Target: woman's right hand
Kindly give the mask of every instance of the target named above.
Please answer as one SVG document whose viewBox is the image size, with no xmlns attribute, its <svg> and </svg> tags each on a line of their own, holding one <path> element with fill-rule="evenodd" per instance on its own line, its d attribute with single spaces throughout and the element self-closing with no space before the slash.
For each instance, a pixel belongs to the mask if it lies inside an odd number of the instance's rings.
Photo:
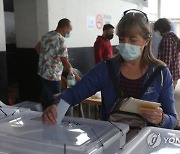
<svg viewBox="0 0 180 154">
<path fill-rule="evenodd" d="M 55 125 L 56 124 L 57 114 L 56 107 L 58 106 L 54 105 L 51 105 L 53 106 L 50 106 L 44 110 L 42 115 L 41 118 L 42 123 L 44 124 L 48 123 L 46 124 Z"/>
<path fill-rule="evenodd" d="M 141 109 L 141 113 L 147 120 L 148 121 L 153 124 L 158 125 L 163 122 L 164 118 L 164 116 L 163 109 L 160 107 L 156 107 L 158 108 L 152 109 L 145 108 Z"/>
</svg>

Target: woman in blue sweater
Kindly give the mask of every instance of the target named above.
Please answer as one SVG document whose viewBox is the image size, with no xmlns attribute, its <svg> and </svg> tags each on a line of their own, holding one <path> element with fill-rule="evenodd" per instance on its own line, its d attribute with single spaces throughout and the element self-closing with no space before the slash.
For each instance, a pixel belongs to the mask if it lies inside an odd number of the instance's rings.
<svg viewBox="0 0 180 154">
<path fill-rule="evenodd" d="M 119 38 L 119 44 L 117 48 L 119 54 L 111 60 L 116 76 L 118 83 L 121 88 L 124 97 L 132 97 L 137 98 L 137 97 L 142 89 L 144 84 L 157 67 L 158 66 L 166 66 L 163 62 L 153 57 L 150 47 L 151 43 L 151 37 L 149 23 L 148 19 L 145 13 L 140 11 L 128 10 L 124 12 L 124 15 L 117 25 L 117 34 Z M 85 99 L 96 93 L 97 91 L 101 91 L 103 99 L 103 103 L 101 115 L 101 120 L 107 120 L 111 109 L 114 104 L 118 98 L 105 61 L 103 61 L 97 65 L 88 73 L 73 87 L 69 88 L 59 95 L 55 102 L 57 102 L 45 110 L 42 115 L 42 123 L 56 124 L 57 113 L 56 108 L 59 103 L 58 113 L 64 113 L 67 111 L 61 111 L 61 104 L 68 106 L 73 106 L 81 102 Z M 142 111 L 142 116 L 146 118 L 148 122 L 160 127 L 174 129 L 177 122 L 175 109 L 174 102 L 174 92 L 172 78 L 168 68 L 164 67 L 156 78 L 153 80 L 151 84 L 140 99 L 150 101 L 157 102 L 162 105 L 151 111 L 147 110 Z"/>
</svg>

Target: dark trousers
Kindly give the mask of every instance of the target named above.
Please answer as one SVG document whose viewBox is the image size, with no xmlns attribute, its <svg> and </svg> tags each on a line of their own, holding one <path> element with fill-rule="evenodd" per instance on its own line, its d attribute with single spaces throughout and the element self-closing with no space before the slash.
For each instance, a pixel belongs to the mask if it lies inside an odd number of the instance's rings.
<svg viewBox="0 0 180 154">
<path fill-rule="evenodd" d="M 43 104 L 42 102 L 43 110 L 45 110 L 49 105 L 50 107 L 53 103 L 54 99 L 53 100 L 53 95 L 61 92 L 61 81 L 55 81 L 47 80 L 41 77 L 40 78 L 40 79 L 42 86 Z"/>
</svg>

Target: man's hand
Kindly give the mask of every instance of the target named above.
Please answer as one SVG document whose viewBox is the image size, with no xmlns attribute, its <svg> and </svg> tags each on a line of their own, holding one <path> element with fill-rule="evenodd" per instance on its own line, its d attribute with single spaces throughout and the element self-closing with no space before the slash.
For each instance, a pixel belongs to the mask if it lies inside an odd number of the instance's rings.
<svg viewBox="0 0 180 154">
<path fill-rule="evenodd" d="M 36 52 L 39 54 L 40 54 L 41 50 L 41 42 L 38 42 L 35 47 Z"/>
<path fill-rule="evenodd" d="M 49 107 L 45 109 L 41 117 L 41 120 L 43 124 L 47 123 L 53 125 L 57 124 L 56 123 L 57 114 L 56 107 L 58 106 L 54 105 L 51 105 L 53 106 L 49 106 Z"/>
<path fill-rule="evenodd" d="M 70 70 L 72 67 L 67 57 L 61 57 L 61 60 L 64 67 L 67 72 L 70 72 Z M 81 79 L 75 71 L 73 71 L 74 76 L 75 74 L 75 79 L 78 81 Z"/>
<path fill-rule="evenodd" d="M 81 79 L 78 74 L 74 71 L 73 72 L 73 73 L 75 76 L 76 81 L 80 81 Z"/>
</svg>

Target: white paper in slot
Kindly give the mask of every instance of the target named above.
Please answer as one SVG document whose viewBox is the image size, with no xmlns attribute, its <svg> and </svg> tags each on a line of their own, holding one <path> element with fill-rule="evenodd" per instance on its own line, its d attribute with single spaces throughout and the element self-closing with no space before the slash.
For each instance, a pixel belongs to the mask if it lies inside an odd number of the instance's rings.
<svg viewBox="0 0 180 154">
<path fill-rule="evenodd" d="M 56 109 L 57 113 L 57 120 L 56 118 L 57 124 L 61 124 L 63 117 L 64 119 L 65 114 L 67 111 L 70 105 L 65 101 L 62 99 L 61 99 Z"/>
</svg>

